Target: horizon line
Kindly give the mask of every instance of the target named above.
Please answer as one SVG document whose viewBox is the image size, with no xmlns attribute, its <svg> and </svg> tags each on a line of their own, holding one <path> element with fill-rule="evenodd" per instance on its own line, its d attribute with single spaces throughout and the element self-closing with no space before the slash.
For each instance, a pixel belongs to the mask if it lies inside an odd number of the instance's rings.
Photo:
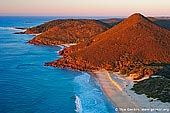
<svg viewBox="0 0 170 113">
<path fill-rule="evenodd" d="M 130 16 L 131 15 L 127 16 L 92 16 L 88 15 L 90 16 L 82 15 L 67 15 L 69 16 L 64 15 L 60 16 L 61 15 L 0 15 L 0 17 L 92 17 L 90 18 L 96 17 L 100 17 L 109 18 L 107 17 L 112 18 L 126 18 Z M 161 15 L 159 16 L 145 16 L 148 17 L 164 17 L 162 18 L 166 17 L 164 18 L 170 18 L 170 16 L 164 15 L 166 16 Z"/>
</svg>

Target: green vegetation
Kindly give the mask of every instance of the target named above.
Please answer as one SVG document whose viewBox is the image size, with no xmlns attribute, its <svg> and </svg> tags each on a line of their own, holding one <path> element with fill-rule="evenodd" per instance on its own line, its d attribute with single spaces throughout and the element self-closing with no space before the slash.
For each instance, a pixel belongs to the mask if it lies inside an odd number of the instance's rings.
<svg viewBox="0 0 170 113">
<path fill-rule="evenodd" d="M 159 19 L 153 22 L 156 23 L 158 25 L 167 29 L 170 29 L 170 20 L 166 19 L 168 20 L 159 20 Z"/>
<path fill-rule="evenodd" d="M 138 94 L 145 94 L 149 97 L 151 97 L 155 99 L 156 98 L 161 101 L 164 102 L 170 102 L 170 79 L 163 77 L 154 77 L 156 78 L 151 78 L 141 81 L 134 85 L 135 86 L 131 89 L 133 90 Z"/>
</svg>

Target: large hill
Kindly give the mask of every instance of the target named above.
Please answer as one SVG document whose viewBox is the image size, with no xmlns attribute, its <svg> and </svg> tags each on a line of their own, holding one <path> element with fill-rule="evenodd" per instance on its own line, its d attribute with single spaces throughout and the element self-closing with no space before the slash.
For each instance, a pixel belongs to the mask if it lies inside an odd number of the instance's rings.
<svg viewBox="0 0 170 113">
<path fill-rule="evenodd" d="M 166 29 L 162 28 L 158 26 L 148 19 L 142 15 L 137 13 L 132 15 L 114 27 L 100 34 L 95 36 L 90 40 L 84 42 L 75 46 L 70 49 L 68 48 L 64 57 L 56 61 L 50 63 L 46 63 L 46 65 L 56 66 L 63 67 L 69 67 L 82 70 L 87 70 L 100 69 L 104 68 L 108 70 L 121 71 L 119 72 L 126 73 L 131 74 L 131 75 L 135 73 L 134 78 L 137 79 L 147 75 L 150 75 L 161 69 L 163 67 L 158 67 L 150 66 L 148 65 L 155 63 L 159 64 L 160 63 L 170 63 L 170 31 Z M 65 52 L 61 52 L 62 55 Z"/>
<path fill-rule="evenodd" d="M 89 38 L 107 30 L 109 27 L 110 26 L 100 21 L 95 20 L 77 19 L 69 19 L 67 20 L 63 20 L 53 21 L 39 26 L 31 29 L 29 29 L 25 32 L 27 33 L 31 32 L 35 33 L 34 30 L 37 29 L 37 32 L 43 32 L 28 42 L 32 44 L 43 45 L 53 45 L 69 43 L 79 43 L 89 39 Z M 54 24 L 51 24 L 52 23 Z"/>
<path fill-rule="evenodd" d="M 108 19 L 95 20 L 85 19 L 61 19 L 55 20 L 30 28 L 26 29 L 26 31 L 24 32 L 14 33 L 17 34 L 40 34 L 30 41 L 28 42 L 32 44 L 43 45 L 53 45 L 67 43 L 79 43 L 89 39 L 95 35 L 99 34 L 104 31 L 108 29 L 112 26 L 114 26 L 124 20 L 125 19 L 117 18 L 112 18 Z M 170 27 L 170 22 L 169 18 L 162 17 L 156 18 L 152 17 L 148 17 L 148 19 L 160 26 L 165 27 L 163 28 L 169 29 Z"/>
<path fill-rule="evenodd" d="M 170 29 L 170 17 L 147 17 L 149 20 L 162 27 L 168 29 Z M 119 23 L 125 19 L 126 18 L 111 18 L 107 19 L 101 19 L 99 20 L 112 26 L 118 25 L 117 24 Z"/>
</svg>

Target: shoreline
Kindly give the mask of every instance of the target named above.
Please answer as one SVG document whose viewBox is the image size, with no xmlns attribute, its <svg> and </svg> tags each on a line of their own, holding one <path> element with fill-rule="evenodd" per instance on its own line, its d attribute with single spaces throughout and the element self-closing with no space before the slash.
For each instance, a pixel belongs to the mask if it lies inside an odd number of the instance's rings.
<svg viewBox="0 0 170 113">
<path fill-rule="evenodd" d="M 120 89 L 120 88 L 119 84 L 115 81 L 115 83 L 112 83 L 109 78 L 108 72 L 104 70 L 99 70 L 101 71 L 94 71 L 93 73 L 94 75 L 98 80 L 100 84 L 102 89 L 105 94 L 111 101 L 113 105 L 115 105 L 116 109 L 115 107 L 115 112 L 124 113 L 140 113 L 139 109 L 141 108 L 137 103 L 133 102 L 129 96 L 122 90 L 124 89 Z M 126 108 L 133 109 L 133 112 L 132 110 L 127 112 L 128 111 L 122 110 L 124 109 L 128 109 Z"/>
<path fill-rule="evenodd" d="M 132 79 L 128 77 L 124 77 L 123 75 L 119 75 L 116 73 L 109 73 L 108 71 L 104 70 L 101 70 L 97 71 L 93 71 L 92 74 L 98 80 L 101 87 L 106 96 L 112 103 L 116 108 L 115 107 L 115 112 L 122 113 L 160 113 L 164 112 L 165 113 L 170 111 L 169 107 L 170 105 L 170 103 L 164 103 L 158 100 L 155 100 L 151 101 L 151 98 L 147 98 L 145 94 L 139 95 L 134 92 L 135 91 L 130 90 L 133 86 L 134 83 Z"/>
<path fill-rule="evenodd" d="M 170 111 L 169 107 L 170 105 L 170 103 L 164 103 L 158 100 L 156 100 L 151 98 L 147 98 L 145 94 L 139 95 L 134 92 L 135 91 L 130 90 L 133 86 L 135 81 L 133 80 L 129 77 L 125 77 L 124 75 L 119 75 L 118 73 L 110 72 L 106 71 L 108 70 L 99 70 L 97 71 L 93 71 L 91 72 L 87 71 L 87 73 L 88 73 L 97 79 L 101 88 L 101 89 L 105 95 L 111 102 L 114 107 L 115 105 L 115 112 L 120 113 L 162 113 L 162 112 L 166 113 Z M 57 45 L 58 47 L 62 47 L 61 48 L 57 53 L 65 48 L 76 44 L 69 43 L 71 44 L 65 44 Z M 146 79 L 148 78 L 143 78 Z M 153 100 L 152 102 L 150 101 Z"/>
</svg>

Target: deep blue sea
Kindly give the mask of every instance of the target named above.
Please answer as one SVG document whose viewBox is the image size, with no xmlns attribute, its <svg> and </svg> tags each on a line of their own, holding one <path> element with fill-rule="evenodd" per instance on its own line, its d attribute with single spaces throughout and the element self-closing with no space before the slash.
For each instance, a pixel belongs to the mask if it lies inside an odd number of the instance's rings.
<svg viewBox="0 0 170 113">
<path fill-rule="evenodd" d="M 12 34 L 15 32 L 19 32 L 22 30 L 14 30 L 13 27 L 30 27 L 35 26 L 48 21 L 59 18 L 60 17 L 0 17 L 0 113 L 77 113 L 75 112 L 84 113 L 115 113 L 114 108 L 110 102 L 105 96 L 102 91 L 96 79 L 89 75 L 88 73 L 72 70 L 56 68 L 43 66 L 45 62 L 52 61 L 61 57 L 56 53 L 63 48 L 56 46 L 57 47 L 41 46 L 37 46 L 26 43 L 35 36 L 31 35 L 21 34 Z"/>
</svg>

